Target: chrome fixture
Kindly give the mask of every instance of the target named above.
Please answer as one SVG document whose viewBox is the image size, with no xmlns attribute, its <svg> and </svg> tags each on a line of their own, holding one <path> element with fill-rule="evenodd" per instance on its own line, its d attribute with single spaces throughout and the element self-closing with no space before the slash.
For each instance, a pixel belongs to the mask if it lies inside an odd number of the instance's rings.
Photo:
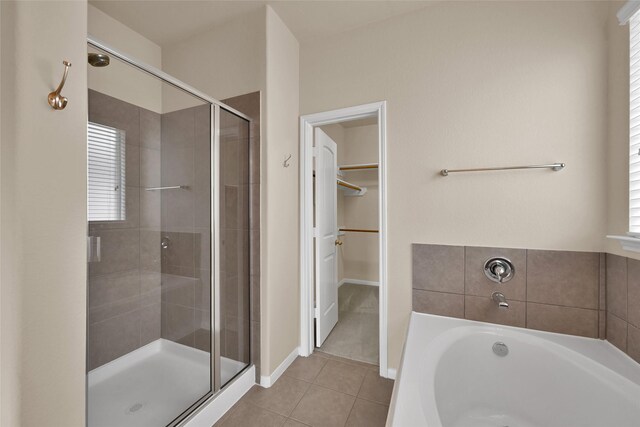
<svg viewBox="0 0 640 427">
<path fill-rule="evenodd" d="M 110 58 L 109 56 L 105 54 L 95 53 L 89 53 L 88 56 L 88 62 L 91 66 L 96 67 L 105 67 L 109 65 L 110 63 Z"/>
<path fill-rule="evenodd" d="M 63 88 L 67 78 L 69 70 L 72 64 L 68 61 L 64 60 L 63 63 L 65 67 L 63 76 L 61 81 L 59 85 L 55 91 L 49 93 L 48 98 L 48 102 L 51 107 L 55 110 L 61 110 L 65 108 L 68 102 L 67 98 L 61 95 L 61 92 Z"/>
<path fill-rule="evenodd" d="M 170 245 L 171 241 L 169 237 L 167 236 L 163 236 L 161 240 L 161 248 L 164 249 L 168 249 Z"/>
<path fill-rule="evenodd" d="M 515 274 L 515 268 L 509 259 L 502 257 L 493 257 L 484 262 L 484 273 L 489 280 L 499 283 L 505 283 L 512 279 Z"/>
<path fill-rule="evenodd" d="M 503 308 L 505 309 L 509 308 L 509 304 L 506 299 L 504 295 L 500 292 L 495 292 L 494 291 L 491 297 L 493 301 L 497 303 L 499 308 Z"/>
<path fill-rule="evenodd" d="M 509 352 L 508 346 L 505 343 L 501 342 L 495 342 L 492 347 L 493 352 L 498 356 L 503 357 L 507 356 Z"/>
<path fill-rule="evenodd" d="M 464 172 L 474 172 L 495 171 L 510 170 L 533 169 L 551 169 L 554 171 L 559 171 L 563 169 L 566 165 L 565 163 L 554 163 L 550 164 L 534 165 L 514 166 L 502 167 L 482 168 L 462 169 L 441 169 L 441 176 L 447 176 L 451 173 Z"/>
</svg>

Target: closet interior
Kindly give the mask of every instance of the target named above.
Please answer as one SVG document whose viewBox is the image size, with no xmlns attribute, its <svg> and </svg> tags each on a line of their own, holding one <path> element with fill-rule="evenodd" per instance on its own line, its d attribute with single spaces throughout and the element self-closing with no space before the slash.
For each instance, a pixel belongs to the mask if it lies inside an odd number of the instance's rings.
<svg viewBox="0 0 640 427">
<path fill-rule="evenodd" d="M 323 126 L 319 128 L 336 143 L 336 212 L 337 223 L 336 242 L 338 305 L 338 321 L 318 350 L 338 356 L 374 364 L 379 364 L 379 211 L 378 126 L 376 117 Z"/>
</svg>

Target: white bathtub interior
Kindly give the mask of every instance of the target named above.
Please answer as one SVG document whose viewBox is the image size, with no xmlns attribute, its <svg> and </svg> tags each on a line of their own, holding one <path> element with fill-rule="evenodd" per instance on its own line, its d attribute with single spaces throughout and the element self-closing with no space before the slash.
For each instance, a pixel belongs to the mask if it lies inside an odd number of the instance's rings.
<svg viewBox="0 0 640 427">
<path fill-rule="evenodd" d="M 88 376 L 88 425 L 95 427 L 155 427 L 167 425 L 178 415 L 207 393 L 210 389 L 210 353 L 163 339 L 159 339 L 90 372 Z M 221 356 L 221 376 L 222 384 L 226 383 L 246 367 L 246 364 Z"/>
<path fill-rule="evenodd" d="M 629 425 L 628 413 L 639 413 L 640 407 L 637 401 L 640 389 L 621 378 L 611 378 L 611 373 L 603 366 L 577 352 L 566 352 L 556 343 L 504 329 L 500 330 L 488 327 L 473 326 L 458 328 L 452 331 L 445 349 L 438 357 L 434 378 L 427 374 L 424 393 L 434 392 L 437 411 L 443 425 L 454 427 L 488 427 L 497 425 L 530 427 L 541 426 L 580 426 Z M 495 342 L 504 342 L 511 352 L 502 358 L 494 354 L 491 348 Z"/>
<path fill-rule="evenodd" d="M 482 427 L 489 426 L 602 427 L 606 426 L 629 427 L 640 425 L 640 367 L 626 355 L 606 341 L 442 317 L 438 316 L 413 313 L 399 375 L 395 385 L 388 426 L 422 425 L 429 427 Z M 509 352 L 504 358 L 494 353 L 492 347 L 497 341 L 507 345 Z"/>
</svg>

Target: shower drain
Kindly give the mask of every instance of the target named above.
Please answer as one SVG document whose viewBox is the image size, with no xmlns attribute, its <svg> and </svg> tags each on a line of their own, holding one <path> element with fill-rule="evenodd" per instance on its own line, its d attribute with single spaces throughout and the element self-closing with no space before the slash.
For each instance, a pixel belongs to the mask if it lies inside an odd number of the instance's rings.
<svg viewBox="0 0 640 427">
<path fill-rule="evenodd" d="M 141 409 L 144 405 L 143 403 L 135 403 L 135 404 L 128 408 L 125 412 L 128 414 L 134 414 Z"/>
</svg>

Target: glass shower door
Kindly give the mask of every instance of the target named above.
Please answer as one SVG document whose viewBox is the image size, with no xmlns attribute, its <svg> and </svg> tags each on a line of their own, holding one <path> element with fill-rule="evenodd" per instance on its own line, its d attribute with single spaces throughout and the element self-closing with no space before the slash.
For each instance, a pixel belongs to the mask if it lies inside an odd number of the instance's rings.
<svg viewBox="0 0 640 427">
<path fill-rule="evenodd" d="M 108 66 L 88 66 L 89 95 L 88 154 L 88 335 L 87 339 L 88 427 L 164 426 L 173 424 L 215 391 L 213 381 L 214 370 L 212 322 L 212 214 L 212 105 L 112 56 Z M 238 340 L 244 325 L 237 322 Z M 246 360 L 244 351 L 233 360 Z M 89 53 L 106 54 L 90 47 Z"/>
<path fill-rule="evenodd" d="M 250 201 L 249 158 L 250 125 L 249 121 L 221 107 L 217 107 L 216 121 L 219 125 L 219 197 L 220 205 L 219 232 L 221 244 L 220 253 L 219 283 L 220 297 L 219 319 L 220 331 L 219 338 L 221 387 L 226 384 L 251 363 L 250 340 Z"/>
</svg>

